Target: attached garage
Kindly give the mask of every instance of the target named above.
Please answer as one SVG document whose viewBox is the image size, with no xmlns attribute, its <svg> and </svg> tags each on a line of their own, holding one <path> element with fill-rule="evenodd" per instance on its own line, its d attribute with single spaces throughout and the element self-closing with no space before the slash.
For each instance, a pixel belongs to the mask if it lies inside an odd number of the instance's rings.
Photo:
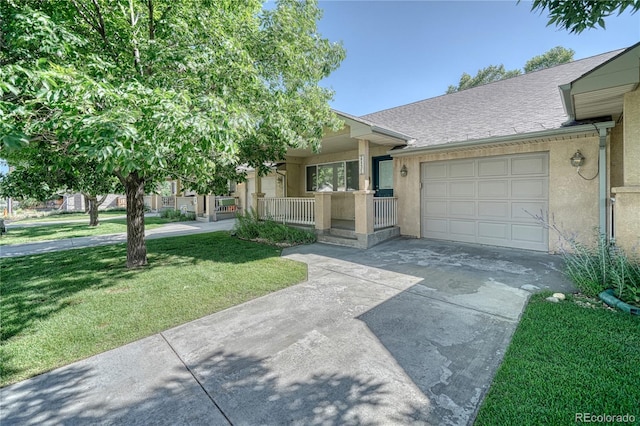
<svg viewBox="0 0 640 426">
<path fill-rule="evenodd" d="M 544 251 L 549 251 L 548 231 L 531 216 L 548 212 L 549 160 L 547 152 L 464 159 L 421 163 L 421 237 Z"/>
</svg>

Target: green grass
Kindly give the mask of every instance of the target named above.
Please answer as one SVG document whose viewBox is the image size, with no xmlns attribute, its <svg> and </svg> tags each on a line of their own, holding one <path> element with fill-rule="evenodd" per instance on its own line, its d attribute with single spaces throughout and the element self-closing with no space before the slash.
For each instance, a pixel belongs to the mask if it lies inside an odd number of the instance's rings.
<svg viewBox="0 0 640 426">
<path fill-rule="evenodd" d="M 477 416 L 475 425 L 507 425 L 574 424 L 577 413 L 620 415 L 628 414 L 635 416 L 636 422 L 640 421 L 640 318 L 603 308 L 596 302 L 597 308 L 580 306 L 584 301 L 571 297 L 567 301 L 556 304 L 544 301 L 545 293 L 531 298 L 495 378 Z"/>
<path fill-rule="evenodd" d="M 0 385 L 6 385 L 127 343 L 300 282 L 306 278 L 306 265 L 280 257 L 280 249 L 231 237 L 227 231 L 147 241 L 149 266 L 138 270 L 125 269 L 126 249 L 124 244 L 1 260 L 0 307 L 2 326 L 0 337 Z"/>
<path fill-rule="evenodd" d="M 27 243 L 49 240 L 55 240 L 71 238 L 122 233 L 126 233 L 126 219 L 113 219 L 106 221 L 101 221 L 97 227 L 89 227 L 87 223 L 63 223 L 48 225 L 39 225 L 19 227 L 12 227 L 8 228 L 8 232 L 0 238 L 0 245 L 22 244 Z M 154 217 L 147 217 L 145 220 L 145 230 L 157 228 L 164 224 L 174 222 L 174 219 Z"/>
</svg>

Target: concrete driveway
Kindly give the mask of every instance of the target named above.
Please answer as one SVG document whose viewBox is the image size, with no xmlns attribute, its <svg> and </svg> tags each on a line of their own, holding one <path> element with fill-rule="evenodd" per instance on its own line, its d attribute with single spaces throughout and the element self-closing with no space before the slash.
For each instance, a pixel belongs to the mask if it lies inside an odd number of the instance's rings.
<svg viewBox="0 0 640 426">
<path fill-rule="evenodd" d="M 558 270 L 560 259 L 546 254 L 525 251 L 402 238 L 376 246 L 368 251 L 318 244 L 287 249 L 284 256 L 309 263 L 309 278 L 306 282 L 3 389 L 1 391 L 1 424 L 216 424 L 373 425 L 408 424 L 462 425 L 471 423 L 507 347 L 527 297 L 536 289 L 574 290 Z"/>
</svg>

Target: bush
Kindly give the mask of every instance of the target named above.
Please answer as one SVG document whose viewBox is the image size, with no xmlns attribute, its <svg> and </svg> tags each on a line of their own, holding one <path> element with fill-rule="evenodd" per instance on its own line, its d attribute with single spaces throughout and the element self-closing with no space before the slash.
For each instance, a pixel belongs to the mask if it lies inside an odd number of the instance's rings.
<svg viewBox="0 0 640 426">
<path fill-rule="evenodd" d="M 245 214 L 238 216 L 236 224 L 234 228 L 234 232 L 237 237 L 242 239 L 262 241 L 274 245 L 288 245 L 309 244 L 316 241 L 316 236 L 313 231 L 296 228 L 269 220 L 260 220 L 256 211 L 252 209 Z"/>
<path fill-rule="evenodd" d="M 610 243 L 604 238 L 599 238 L 598 243 L 595 247 L 591 248 L 570 240 L 573 253 L 563 253 L 566 274 L 576 285 L 580 291 L 586 295 L 595 297 L 601 292 L 609 288 L 614 289 L 617 298 L 628 303 L 640 306 L 640 261 L 627 256 L 624 252 Z"/>
<path fill-rule="evenodd" d="M 195 220 L 195 212 L 183 212 L 179 210 L 168 209 L 160 211 L 160 217 L 162 218 L 169 219 L 173 221 L 184 221 Z"/>
</svg>

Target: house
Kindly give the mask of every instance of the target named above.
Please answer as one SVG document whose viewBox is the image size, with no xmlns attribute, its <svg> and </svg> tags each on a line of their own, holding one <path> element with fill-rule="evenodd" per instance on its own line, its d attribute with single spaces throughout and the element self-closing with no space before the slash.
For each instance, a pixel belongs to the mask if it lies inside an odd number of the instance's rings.
<svg viewBox="0 0 640 426">
<path fill-rule="evenodd" d="M 599 234 L 611 239 L 626 250 L 638 249 L 640 239 L 640 43 L 627 49 L 611 52 L 481 86 L 358 117 L 335 111 L 345 124 L 340 131 L 326 133 L 319 153 L 306 149 L 290 149 L 283 161 L 275 164 L 271 174 L 262 178 L 250 175 L 246 183 L 238 184 L 235 194 L 245 208 L 256 208 L 262 216 L 299 225 L 315 226 L 321 240 L 367 248 L 387 238 L 402 235 L 555 252 L 564 244 L 550 225 L 580 242 L 589 243 Z"/>
</svg>

